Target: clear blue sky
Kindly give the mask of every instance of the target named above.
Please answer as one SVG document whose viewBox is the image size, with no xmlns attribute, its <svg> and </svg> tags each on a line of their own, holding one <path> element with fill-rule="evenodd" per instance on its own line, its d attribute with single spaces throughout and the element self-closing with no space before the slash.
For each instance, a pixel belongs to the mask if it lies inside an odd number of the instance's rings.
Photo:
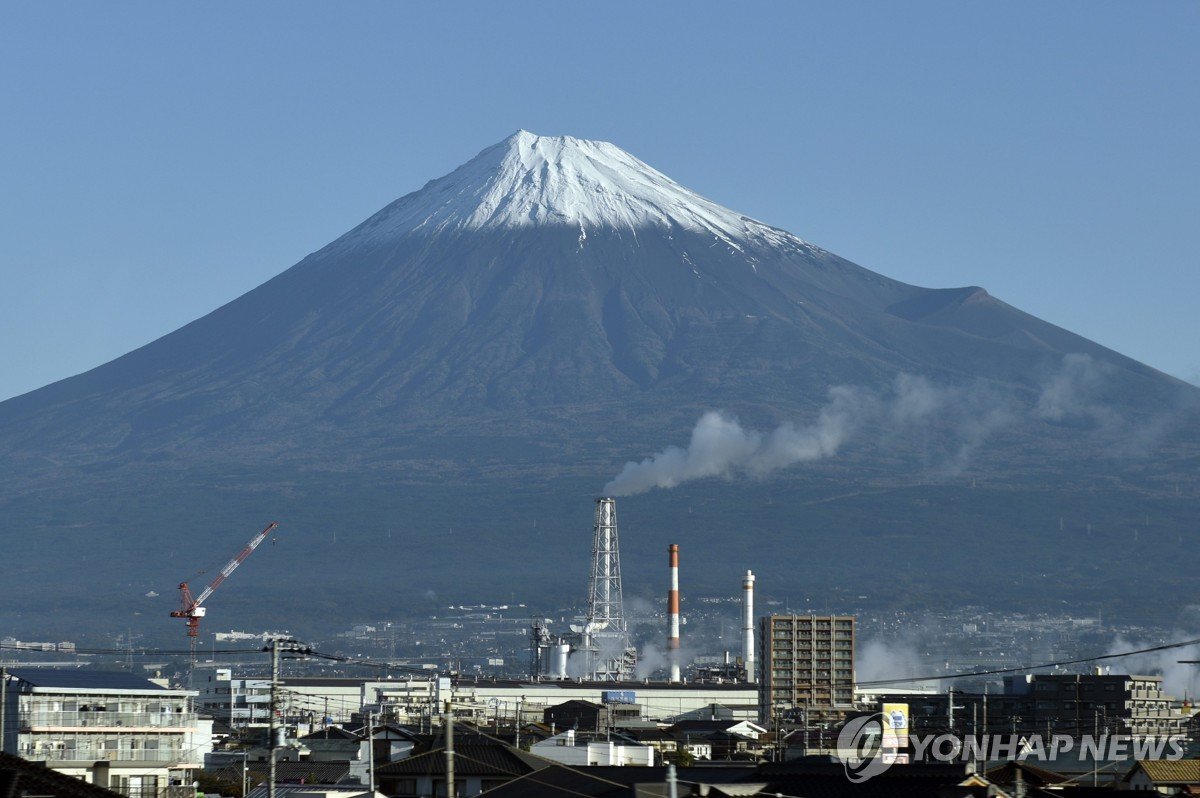
<svg viewBox="0 0 1200 798">
<path fill-rule="evenodd" d="M 1200 258 L 1200 4 L 1193 2 L 940 3 L 456 3 L 6 3 L 0 20 L 0 399 L 91 368 L 181 326 L 280 272 L 393 199 L 454 167 L 517 129 L 611 140 L 700 193 L 895 278 L 927 286 L 981 285 L 1010 303 L 1185 379 L 1200 376 Z"/>
</svg>

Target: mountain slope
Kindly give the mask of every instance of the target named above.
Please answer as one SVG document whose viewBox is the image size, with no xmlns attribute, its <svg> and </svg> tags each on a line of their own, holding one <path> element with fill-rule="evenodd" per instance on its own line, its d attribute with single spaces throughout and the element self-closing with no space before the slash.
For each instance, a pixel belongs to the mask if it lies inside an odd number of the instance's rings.
<svg viewBox="0 0 1200 798">
<path fill-rule="evenodd" d="M 401 485 L 406 495 L 468 485 L 482 504 L 504 504 L 500 517 L 478 505 L 459 525 L 487 515 L 496 523 L 475 542 L 523 538 L 522 504 L 552 507 L 566 479 L 577 496 L 599 488 L 626 461 L 685 440 L 691 424 L 706 410 L 724 409 L 759 427 L 813 417 L 836 385 L 884 387 L 904 373 L 944 386 L 1002 397 L 1006 413 L 1023 413 L 970 466 L 1001 485 L 1077 485 L 1115 478 L 1144 498 L 1166 479 L 1176 483 L 1197 450 L 1195 418 L 1178 412 L 1197 392 L 1156 371 L 1004 304 L 980 288 L 924 289 L 891 280 L 694 194 L 611 144 L 517 133 L 446 176 L 396 201 L 342 237 L 256 289 L 177 331 L 99 368 L 0 404 L 0 504 L 35 550 L 67 528 L 86 529 L 102 559 L 122 530 L 194 502 L 195 515 L 180 524 L 177 540 L 200 534 L 214 515 L 233 522 L 252 496 L 303 529 L 333 510 L 318 505 L 347 479 L 374 487 L 365 502 Z M 848 447 L 829 463 L 778 473 L 781 484 L 911 483 L 914 474 L 939 472 L 928 452 L 960 449 L 962 432 L 934 427 L 921 433 Z M 1081 418 L 1037 411 L 1065 358 L 1083 356 L 1095 367 Z M 1115 416 L 1137 429 L 1163 429 L 1147 447 L 1158 459 L 1117 462 L 1092 433 Z M 747 543 L 767 533 L 741 505 L 747 485 L 721 485 L 728 512 L 747 521 Z M 362 525 L 378 529 L 394 507 L 356 507 Z M 430 561 L 450 556 L 447 540 L 421 540 Z M 148 556 L 141 578 L 165 568 L 177 553 Z M 217 510 L 201 497 L 232 492 L 240 498 Z M 353 555 L 369 559 L 376 539 Z"/>
</svg>

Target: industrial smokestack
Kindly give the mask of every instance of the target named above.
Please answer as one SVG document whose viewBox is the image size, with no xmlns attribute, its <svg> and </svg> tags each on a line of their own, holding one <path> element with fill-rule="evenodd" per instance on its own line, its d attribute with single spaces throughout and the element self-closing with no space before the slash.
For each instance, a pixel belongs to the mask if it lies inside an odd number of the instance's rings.
<svg viewBox="0 0 1200 798">
<path fill-rule="evenodd" d="M 668 638 L 667 643 L 669 663 L 669 682 L 680 682 L 679 650 L 680 646 L 680 615 L 679 592 L 679 546 L 671 543 L 668 548 L 669 555 L 670 587 L 668 594 Z"/>
<path fill-rule="evenodd" d="M 754 587 L 755 577 L 751 571 L 747 569 L 743 581 L 743 661 L 745 666 L 747 682 L 754 684 L 757 680 L 754 629 Z"/>
</svg>

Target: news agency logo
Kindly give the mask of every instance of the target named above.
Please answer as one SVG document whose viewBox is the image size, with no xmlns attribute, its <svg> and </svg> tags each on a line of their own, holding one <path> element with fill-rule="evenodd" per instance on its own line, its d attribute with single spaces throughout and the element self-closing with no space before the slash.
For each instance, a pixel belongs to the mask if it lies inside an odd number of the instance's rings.
<svg viewBox="0 0 1200 798">
<path fill-rule="evenodd" d="M 892 766 L 893 762 L 890 758 L 885 756 L 882 747 L 883 730 L 886 720 L 883 712 L 852 719 L 844 725 L 837 739 L 837 748 L 838 756 L 842 763 L 848 780 L 854 783 L 864 782 L 886 771 Z"/>
<path fill-rule="evenodd" d="M 837 756 L 843 765 L 847 779 L 854 783 L 864 782 L 908 761 L 943 762 L 1031 761 L 1050 764 L 1074 757 L 1080 762 L 1136 760 L 1156 760 L 1179 761 L 1185 754 L 1182 737 L 1134 737 L 1112 734 L 1074 736 L 1061 734 L 1049 735 L 1004 735 L 960 736 L 947 733 L 936 735 L 909 735 L 897 740 L 895 733 L 902 721 L 883 712 L 852 719 L 844 725 L 837 739 Z"/>
</svg>

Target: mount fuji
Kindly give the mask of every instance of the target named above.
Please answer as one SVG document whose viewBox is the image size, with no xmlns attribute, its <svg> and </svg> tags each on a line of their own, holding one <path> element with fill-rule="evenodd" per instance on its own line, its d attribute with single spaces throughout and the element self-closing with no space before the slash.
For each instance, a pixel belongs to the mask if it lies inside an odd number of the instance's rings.
<svg viewBox="0 0 1200 798">
<path fill-rule="evenodd" d="M 0 568 L 0 601 L 36 629 L 77 618 L 167 612 L 170 589 L 204 563 L 220 561 L 269 519 L 281 522 L 278 542 L 221 591 L 229 623 L 275 622 L 302 594 L 310 623 L 368 617 L 477 597 L 566 602 L 581 600 L 589 551 L 591 499 L 620 473 L 637 477 L 620 506 L 628 592 L 658 595 L 660 549 L 668 540 L 682 544 L 693 592 L 735 593 L 738 569 L 755 568 L 765 593 L 838 610 L 841 602 L 959 603 L 983 591 L 986 601 L 1024 606 L 1050 599 L 1132 613 L 1156 611 L 1142 590 L 1150 565 L 1112 559 L 1131 546 L 1171 557 L 1193 543 L 1200 496 L 1197 389 L 1014 308 L 977 287 L 929 289 L 894 281 L 698 195 L 612 144 L 520 131 L 394 203 L 268 282 L 194 322 L 110 363 L 0 404 L 0 540 L 10 554 Z M 998 556 L 1038 563 L 1006 574 L 978 567 Z"/>
</svg>

